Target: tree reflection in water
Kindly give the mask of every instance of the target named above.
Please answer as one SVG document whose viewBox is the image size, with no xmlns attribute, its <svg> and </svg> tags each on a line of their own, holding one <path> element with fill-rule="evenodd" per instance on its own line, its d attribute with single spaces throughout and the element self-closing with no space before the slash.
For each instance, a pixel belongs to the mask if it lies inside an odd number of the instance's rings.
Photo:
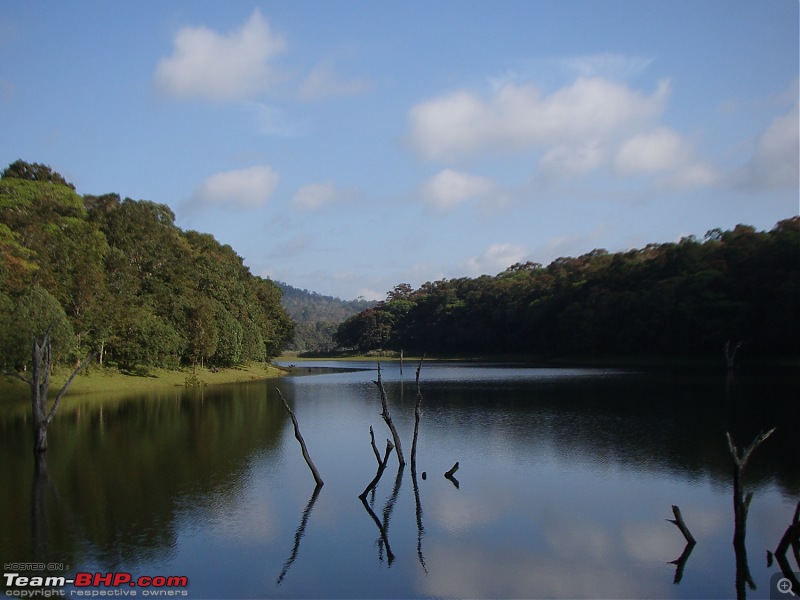
<svg viewBox="0 0 800 600">
<path fill-rule="evenodd" d="M 289 557 L 285 563 L 281 572 L 276 581 L 279 586 L 297 557 L 299 551 L 300 543 L 305 533 L 306 526 L 309 519 L 310 515 L 322 489 L 322 485 L 316 485 L 311 497 L 302 514 L 300 523 L 295 533 L 294 544 Z"/>
</svg>

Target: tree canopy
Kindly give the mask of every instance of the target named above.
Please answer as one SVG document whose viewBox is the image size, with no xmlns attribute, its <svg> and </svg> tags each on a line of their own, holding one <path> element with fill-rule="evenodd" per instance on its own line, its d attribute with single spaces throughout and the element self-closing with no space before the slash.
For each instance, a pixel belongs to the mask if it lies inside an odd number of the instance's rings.
<svg viewBox="0 0 800 600">
<path fill-rule="evenodd" d="M 336 341 L 340 347 L 360 350 L 387 349 L 463 355 L 470 353 L 520 353 L 545 356 L 609 354 L 686 355 L 719 355 L 725 341 L 741 341 L 748 355 L 798 354 L 800 325 L 800 216 L 779 222 L 770 232 L 758 232 L 751 226 L 739 225 L 730 231 L 710 230 L 703 241 L 688 236 L 677 243 L 651 244 L 643 248 L 613 254 L 601 249 L 576 257 L 561 257 L 546 266 L 536 263 L 515 264 L 497 275 L 427 282 L 414 291 L 408 284 L 397 285 L 384 301 L 346 320 L 337 328 Z"/>
<path fill-rule="evenodd" d="M 71 361 L 92 351 L 102 351 L 105 361 L 129 370 L 159 366 L 171 367 L 201 361 L 214 365 L 227 366 L 276 356 L 292 337 L 293 323 L 280 304 L 281 290 L 272 281 L 253 275 L 230 246 L 220 244 L 209 234 L 180 230 L 169 206 L 145 200 L 122 199 L 116 194 L 79 196 L 61 175 L 45 166 L 17 161 L 7 168 L 0 179 L 0 335 L 0 366 L 16 368 L 21 358 L 17 346 L 31 333 L 23 320 L 32 318 L 28 313 L 39 306 L 35 324 L 59 314 L 58 354 L 62 361 Z"/>
</svg>

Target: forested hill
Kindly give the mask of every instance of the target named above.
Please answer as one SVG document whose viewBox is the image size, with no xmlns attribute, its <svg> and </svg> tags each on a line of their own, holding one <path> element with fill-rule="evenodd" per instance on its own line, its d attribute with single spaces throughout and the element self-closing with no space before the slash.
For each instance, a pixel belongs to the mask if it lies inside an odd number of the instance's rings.
<svg viewBox="0 0 800 600">
<path fill-rule="evenodd" d="M 731 231 L 711 230 L 702 241 L 689 236 L 677 243 L 657 244 L 614 254 L 599 249 L 578 257 L 559 258 L 546 266 L 536 263 L 516 264 L 498 275 L 437 281 L 414 290 L 407 284 L 398 285 L 385 301 L 345 321 L 336 331 L 338 345 L 363 351 L 379 348 L 434 353 L 468 354 L 517 353 L 545 356 L 615 354 L 624 355 L 721 357 L 725 342 L 742 343 L 740 356 L 800 355 L 800 216 L 779 222 L 769 233 L 740 224 Z"/>
<path fill-rule="evenodd" d="M 296 288 L 282 282 L 276 282 L 283 292 L 281 304 L 296 324 L 294 338 L 289 344 L 288 349 L 300 351 L 327 351 L 333 349 L 335 344 L 333 338 L 338 325 L 351 316 L 376 304 L 376 302 L 361 299 L 348 301 Z"/>
<path fill-rule="evenodd" d="M 54 353 L 61 362 L 72 362 L 94 350 L 100 352 L 105 365 L 111 364 L 127 370 L 144 370 L 153 366 L 171 367 L 199 362 L 223 366 L 268 359 L 278 354 L 292 336 L 293 323 L 280 304 L 281 291 L 272 281 L 252 275 L 231 247 L 219 244 L 211 234 L 180 230 L 169 207 L 144 200 L 121 199 L 118 194 L 80 196 L 63 177 L 46 166 L 17 161 L 4 170 L 0 179 L 0 370 L 20 368 L 30 360 L 30 336 L 41 336 L 50 327 Z"/>
</svg>

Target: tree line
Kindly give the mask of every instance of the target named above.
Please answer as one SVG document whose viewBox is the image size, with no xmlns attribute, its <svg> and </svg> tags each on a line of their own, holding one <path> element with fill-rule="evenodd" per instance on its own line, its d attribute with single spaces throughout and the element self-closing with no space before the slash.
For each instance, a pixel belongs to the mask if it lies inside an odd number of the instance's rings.
<svg viewBox="0 0 800 600">
<path fill-rule="evenodd" d="M 266 360 L 279 354 L 293 334 L 293 323 L 280 304 L 281 290 L 272 281 L 253 275 L 230 246 L 221 244 L 210 234 L 182 230 L 174 224 L 175 216 L 168 206 L 145 200 L 121 199 L 118 194 L 80 196 L 69 182 L 46 166 L 17 161 L 4 170 L 0 179 L 0 367 L 17 371 L 31 362 L 30 340 L 49 331 L 55 360 L 69 365 L 91 352 L 97 352 L 100 363 L 131 371 L 203 363 L 214 366 L 230 366 L 245 362 Z"/>
<path fill-rule="evenodd" d="M 654 244 L 624 252 L 612 253 L 599 249 L 577 257 L 560 257 L 546 266 L 532 262 L 514 265 L 498 275 L 427 282 L 417 289 L 402 283 L 387 294 L 386 300 L 346 320 L 338 327 L 335 340 L 341 348 L 365 351 L 381 349 L 464 355 L 469 354 L 521 353 L 543 356 L 586 355 L 719 356 L 725 343 L 742 344 L 742 352 L 749 356 L 797 355 L 800 336 L 800 216 L 781 221 L 768 233 L 742 224 L 729 231 L 711 229 L 702 241 L 690 235 L 676 243 Z"/>
</svg>

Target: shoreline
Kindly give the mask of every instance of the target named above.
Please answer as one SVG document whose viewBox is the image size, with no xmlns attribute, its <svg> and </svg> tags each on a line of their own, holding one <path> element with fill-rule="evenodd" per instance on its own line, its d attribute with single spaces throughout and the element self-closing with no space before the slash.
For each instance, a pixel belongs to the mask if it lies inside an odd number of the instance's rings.
<svg viewBox="0 0 800 600">
<path fill-rule="evenodd" d="M 201 387 L 264 380 L 283 376 L 288 374 L 286 370 L 271 364 L 265 365 L 261 363 L 213 370 L 198 367 L 195 372 L 190 368 L 176 370 L 160 369 L 152 369 L 146 374 L 132 374 L 124 373 L 112 368 L 104 369 L 94 366 L 76 376 L 64 397 L 83 396 L 105 393 L 132 393 L 170 387 Z M 0 379 L 0 401 L 30 401 L 30 387 L 20 380 L 3 375 Z M 58 369 L 52 373 L 47 398 L 55 398 L 69 375 L 67 369 Z"/>
<path fill-rule="evenodd" d="M 712 371 L 727 372 L 727 367 L 721 352 L 719 357 L 705 356 L 610 355 L 549 357 L 521 354 L 473 355 L 425 355 L 425 361 L 438 361 L 500 363 L 517 364 L 545 368 L 581 367 L 612 368 L 629 368 L 645 370 L 671 370 Z M 284 362 L 295 361 L 301 364 L 307 361 L 320 361 L 343 362 L 347 361 L 400 362 L 399 352 L 384 351 L 365 354 L 341 352 L 323 353 L 306 353 L 286 352 L 275 359 Z M 771 358 L 743 358 L 737 362 L 736 372 L 784 371 L 800 373 L 800 356 L 780 356 Z M 416 354 L 403 356 L 402 361 L 407 364 L 417 364 L 422 357 Z"/>
<path fill-rule="evenodd" d="M 113 368 L 101 369 L 95 365 L 78 375 L 73 381 L 66 395 L 70 397 L 103 394 L 128 394 L 172 387 L 203 387 L 265 380 L 285 376 L 304 374 L 305 369 L 297 365 L 285 366 L 259 363 L 221 369 L 197 368 L 194 373 L 190 367 L 176 370 L 152 369 L 146 374 L 123 373 Z M 727 371 L 721 359 L 686 357 L 624 357 L 614 356 L 546 358 L 527 355 L 497 355 L 493 356 L 426 356 L 424 360 L 441 361 L 511 363 L 553 368 L 570 367 L 631 368 L 644 370 Z M 332 362 L 363 361 L 400 362 L 399 353 L 363 354 L 351 354 L 341 353 L 311 356 L 300 356 L 295 353 L 287 352 L 275 358 L 275 361 L 300 363 L 323 360 Z M 800 360 L 796 357 L 783 357 L 775 360 L 742 360 L 737 371 L 748 372 L 779 371 L 800 374 Z M 25 383 L 9 376 L 0 376 L 0 402 L 30 402 L 30 389 Z M 52 374 L 48 396 L 53 400 L 70 373 L 66 369 L 59 369 Z M 421 356 L 404 356 L 403 361 L 410 366 L 419 363 Z"/>
</svg>

